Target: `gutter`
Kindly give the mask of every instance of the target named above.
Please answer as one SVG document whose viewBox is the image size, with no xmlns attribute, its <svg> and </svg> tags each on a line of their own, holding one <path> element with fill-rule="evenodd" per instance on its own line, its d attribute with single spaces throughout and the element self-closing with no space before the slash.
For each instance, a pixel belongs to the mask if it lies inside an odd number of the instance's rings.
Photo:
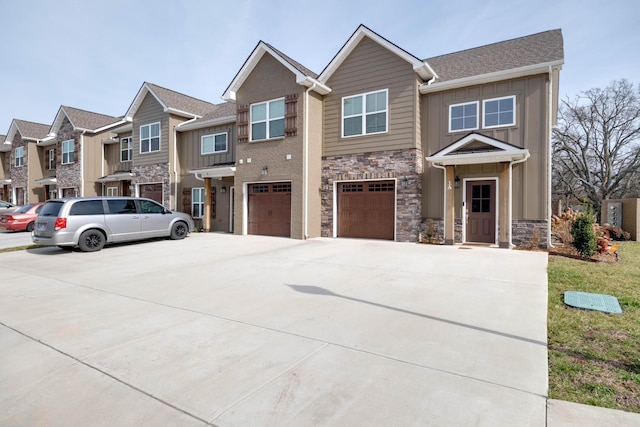
<svg viewBox="0 0 640 427">
<path fill-rule="evenodd" d="M 205 121 L 201 121 L 197 123 L 192 123 L 191 124 L 192 120 L 187 121 L 180 124 L 176 126 L 177 130 L 181 132 L 184 131 L 197 129 L 207 127 L 219 125 L 234 122 L 236 121 L 236 117 L 234 114 L 233 116 L 229 116 L 211 119 Z M 190 123 L 187 125 L 185 124 Z"/>
</svg>

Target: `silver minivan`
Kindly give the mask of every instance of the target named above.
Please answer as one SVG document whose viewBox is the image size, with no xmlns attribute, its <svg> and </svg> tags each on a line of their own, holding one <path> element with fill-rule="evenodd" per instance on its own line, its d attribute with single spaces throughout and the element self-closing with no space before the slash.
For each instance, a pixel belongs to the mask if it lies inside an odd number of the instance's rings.
<svg viewBox="0 0 640 427">
<path fill-rule="evenodd" d="M 190 216 L 184 213 L 171 211 L 151 199 L 132 197 L 86 197 L 82 198 L 61 198 L 47 201 L 38 215 L 32 235 L 32 242 L 41 245 L 54 245 L 68 249 L 78 246 L 83 251 L 100 251 L 106 243 L 114 243 L 158 237 L 169 237 L 174 240 L 186 237 L 188 233 L 194 230 L 194 223 Z"/>
</svg>

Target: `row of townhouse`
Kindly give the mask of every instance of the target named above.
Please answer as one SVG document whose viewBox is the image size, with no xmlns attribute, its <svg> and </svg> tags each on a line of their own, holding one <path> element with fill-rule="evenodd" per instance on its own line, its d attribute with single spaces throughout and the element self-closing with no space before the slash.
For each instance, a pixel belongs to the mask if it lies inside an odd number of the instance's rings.
<svg viewBox="0 0 640 427">
<path fill-rule="evenodd" d="M 543 245 L 550 241 L 551 133 L 557 114 L 559 73 L 564 62 L 561 30 L 553 30 L 422 60 L 361 24 L 320 74 L 313 72 L 267 43 L 259 42 L 223 93 L 224 104 L 212 104 L 145 82 L 123 117 L 112 117 L 62 106 L 51 126 L 14 120 L 0 149 L 0 195 L 22 204 L 56 196 L 133 195 L 154 198 L 170 208 L 190 212 L 204 230 L 298 238 L 345 237 L 416 241 L 426 232 L 447 243 L 474 242 L 510 247 L 540 238 Z"/>
</svg>

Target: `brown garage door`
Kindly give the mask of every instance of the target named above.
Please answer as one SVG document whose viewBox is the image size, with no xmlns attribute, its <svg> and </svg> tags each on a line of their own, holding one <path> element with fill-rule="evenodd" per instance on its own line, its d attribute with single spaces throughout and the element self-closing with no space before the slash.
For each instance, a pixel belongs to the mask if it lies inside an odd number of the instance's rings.
<svg viewBox="0 0 640 427">
<path fill-rule="evenodd" d="M 261 235 L 290 237 L 291 233 L 291 183 L 261 183 L 259 184 L 251 184 L 248 188 L 248 212 L 249 226 L 248 233 L 254 235 Z"/>
<path fill-rule="evenodd" d="M 140 197 L 148 198 L 157 201 L 158 203 L 162 203 L 162 194 L 163 192 L 162 183 L 158 183 L 156 184 L 144 184 L 140 185 Z"/>
<path fill-rule="evenodd" d="M 395 181 L 366 181 L 364 182 L 348 182 L 338 184 L 338 237 L 365 238 L 394 240 Z"/>
</svg>

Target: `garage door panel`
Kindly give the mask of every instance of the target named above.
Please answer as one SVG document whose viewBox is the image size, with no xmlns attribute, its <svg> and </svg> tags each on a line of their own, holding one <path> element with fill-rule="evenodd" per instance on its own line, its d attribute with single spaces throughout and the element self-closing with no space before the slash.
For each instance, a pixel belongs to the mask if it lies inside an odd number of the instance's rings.
<svg viewBox="0 0 640 427">
<path fill-rule="evenodd" d="M 253 184 L 248 187 L 249 194 L 248 201 L 248 211 L 249 225 L 248 233 L 254 235 L 261 235 L 290 237 L 291 233 L 291 183 L 265 183 L 263 184 Z"/>
<path fill-rule="evenodd" d="M 381 181 L 378 182 L 341 183 L 338 188 L 338 237 L 370 238 L 394 240 L 395 204 L 395 183 L 391 181 Z"/>
</svg>

